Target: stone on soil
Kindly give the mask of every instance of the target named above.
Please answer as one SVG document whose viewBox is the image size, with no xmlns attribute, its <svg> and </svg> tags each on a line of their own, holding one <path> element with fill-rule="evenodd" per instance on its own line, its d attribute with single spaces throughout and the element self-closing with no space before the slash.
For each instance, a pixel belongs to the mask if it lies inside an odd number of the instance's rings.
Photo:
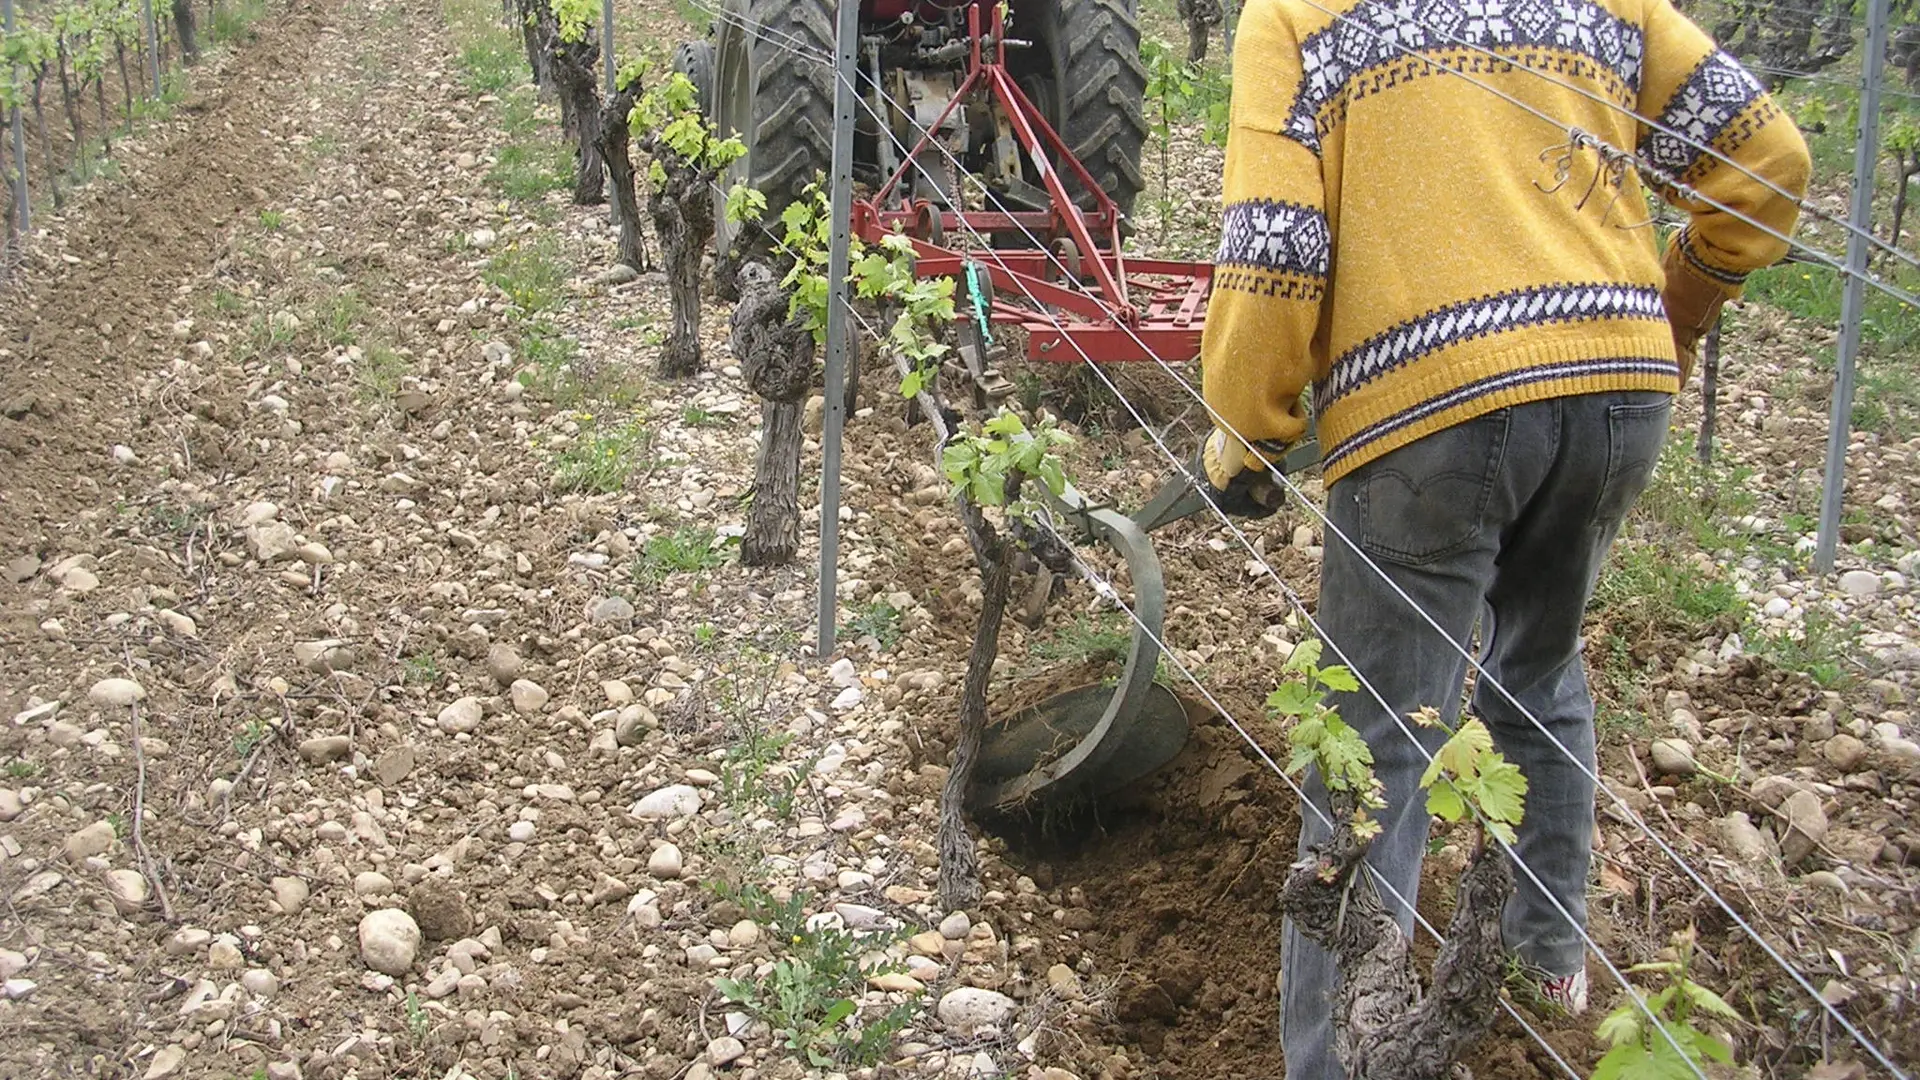
<svg viewBox="0 0 1920 1080">
<path fill-rule="evenodd" d="M 109 895 L 116 909 L 123 915 L 131 915 L 141 910 L 149 900 L 150 890 L 147 880 L 140 872 L 124 869 L 108 871 L 106 878 Z"/>
<path fill-rule="evenodd" d="M 1879 592 L 1882 583 L 1879 575 L 1867 570 L 1850 570 L 1840 575 L 1837 584 L 1841 592 L 1856 598 L 1871 596 Z"/>
<path fill-rule="evenodd" d="M 176 1075 L 185 1061 L 187 1052 L 181 1045 L 174 1044 L 163 1048 L 154 1054 L 143 1075 L 143 1080 L 159 1080 Z"/>
<path fill-rule="evenodd" d="M 1822 747 L 1822 751 L 1828 762 L 1843 773 L 1852 772 L 1865 762 L 1868 755 L 1868 748 L 1862 740 L 1846 733 L 1838 733 L 1827 740 Z"/>
<path fill-rule="evenodd" d="M 664 819 L 689 817 L 699 812 L 701 804 L 697 789 L 687 784 L 675 784 L 651 792 L 635 803 L 632 809 L 634 816 L 644 819 Z"/>
<path fill-rule="evenodd" d="M 1691 776 L 1699 770 L 1691 747 L 1685 740 L 1676 738 L 1654 739 L 1650 749 L 1656 771 L 1663 775 L 1682 777 Z"/>
<path fill-rule="evenodd" d="M 298 915 L 304 907 L 309 897 L 309 888 L 303 879 L 283 876 L 273 878 L 270 884 L 275 904 L 288 916 Z"/>
<path fill-rule="evenodd" d="M 407 974 L 411 969 L 422 940 L 421 928 L 406 911 L 389 908 L 370 912 L 361 919 L 358 930 L 361 957 L 367 966 L 378 972 L 397 977 Z"/>
<path fill-rule="evenodd" d="M 104 854 L 113 848 L 116 838 L 116 833 L 112 823 L 100 819 L 70 834 L 65 843 L 65 852 L 70 861 L 77 863 L 91 857 Z"/>
<path fill-rule="evenodd" d="M 936 1011 L 941 1022 L 951 1029 L 968 1035 L 982 1026 L 998 1026 L 1011 1017 L 1017 1008 L 1017 1003 L 1012 999 L 996 991 L 973 987 L 961 987 L 950 991 L 939 1001 Z"/>
<path fill-rule="evenodd" d="M 88 693 L 89 700 L 99 705 L 108 706 L 126 707 L 146 698 L 146 691 L 140 683 L 132 679 L 115 677 L 100 680 L 93 684 Z"/>
<path fill-rule="evenodd" d="M 441 710 L 437 718 L 437 722 L 442 731 L 452 734 L 469 733 L 478 727 L 483 715 L 483 706 L 478 698 L 469 696 L 458 699 Z"/>
<path fill-rule="evenodd" d="M 653 851 L 648 862 L 648 871 L 653 877 L 665 879 L 676 879 L 680 877 L 683 868 L 681 852 L 676 844 L 666 843 Z"/>
<path fill-rule="evenodd" d="M 745 1048 L 740 1040 L 731 1036 L 722 1036 L 709 1042 L 706 1051 L 707 1063 L 713 1067 L 723 1067 L 745 1055 Z"/>
<path fill-rule="evenodd" d="M 1786 827 L 1780 842 L 1783 859 L 1788 866 L 1795 866 L 1811 854 L 1827 834 L 1829 824 L 1819 797 L 1810 791 L 1795 791 L 1780 807 L 1786 819 Z"/>
<path fill-rule="evenodd" d="M 429 941 L 455 940 L 466 936 L 472 930 L 472 915 L 461 892 L 450 882 L 441 878 L 429 878 L 415 886 L 409 896 L 409 910 Z"/>
<path fill-rule="evenodd" d="M 522 715 L 534 715 L 544 709 L 549 700 L 549 693 L 538 684 L 526 679 L 520 679 L 512 682 L 509 693 L 510 699 L 516 712 Z"/>
<path fill-rule="evenodd" d="M 303 759 L 310 763 L 321 764 L 346 758 L 351 752 L 351 737 L 344 735 L 315 736 L 304 740 L 298 745 L 298 752 Z"/>
</svg>

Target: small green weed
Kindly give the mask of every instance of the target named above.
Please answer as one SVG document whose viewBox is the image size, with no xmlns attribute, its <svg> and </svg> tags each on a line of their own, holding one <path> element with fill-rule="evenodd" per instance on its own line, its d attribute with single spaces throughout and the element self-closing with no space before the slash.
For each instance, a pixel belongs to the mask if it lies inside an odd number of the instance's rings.
<svg viewBox="0 0 1920 1080">
<path fill-rule="evenodd" d="M 5 772 L 8 777 L 15 779 L 26 779 L 36 774 L 37 768 L 34 764 L 25 760 L 16 758 L 9 761 L 5 767 Z"/>
<path fill-rule="evenodd" d="M 365 325 L 369 315 L 368 305 L 352 286 L 328 291 L 316 304 L 313 312 L 311 329 L 324 344 L 341 346 L 354 344 L 358 330 Z"/>
<path fill-rule="evenodd" d="M 262 227 L 270 231 L 279 231 L 284 225 L 284 212 L 278 210 L 264 209 L 259 212 L 259 221 Z"/>
<path fill-rule="evenodd" d="M 814 1068 L 868 1068 L 885 1058 L 896 1035 L 912 1021 L 916 1010 L 911 1001 L 862 1018 L 858 1004 L 872 978 L 906 970 L 903 962 L 864 964 L 860 958 L 905 938 L 905 929 L 882 933 L 858 933 L 827 924 L 809 926 L 804 914 L 808 897 L 801 893 L 781 904 L 753 886 L 730 895 L 758 921 L 768 923 L 776 931 L 781 954 L 765 979 L 759 981 L 722 979 L 715 984 L 724 998 L 768 1024 L 781 1044 Z"/>
<path fill-rule="evenodd" d="M 355 373 L 364 400 L 379 401 L 390 399 L 398 391 L 405 376 L 412 370 L 410 362 L 391 347 L 377 345 L 368 350 Z"/>
<path fill-rule="evenodd" d="M 650 438 L 646 429 L 636 421 L 628 421 L 619 425 L 591 428 L 564 449 L 556 461 L 555 488 L 561 491 L 611 494 L 622 490 L 648 453 Z"/>
<path fill-rule="evenodd" d="M 213 311 L 221 315 L 228 316 L 236 314 L 245 309 L 245 301 L 240 295 L 225 287 L 217 287 L 211 295 L 210 304 Z"/>
<path fill-rule="evenodd" d="M 725 422 L 722 417 L 703 408 L 695 406 L 687 406 L 682 409 L 681 417 L 683 425 L 696 428 L 701 427 L 715 426 Z"/>
<path fill-rule="evenodd" d="M 1079 615 L 1053 633 L 1032 642 L 1028 650 L 1032 657 L 1043 662 L 1084 661 L 1116 658 L 1125 655 L 1130 645 L 1131 635 L 1124 614 L 1089 615 Z"/>
<path fill-rule="evenodd" d="M 1733 1052 L 1727 1045 L 1694 1025 L 1695 1014 L 1738 1023 L 1741 1015 L 1713 991 L 1689 979 L 1695 933 L 1690 928 L 1675 935 L 1672 959 L 1634 965 L 1626 970 L 1631 974 L 1651 974 L 1666 977 L 1667 986 L 1650 994 L 1628 986 L 1629 999 L 1601 1020 L 1595 1033 L 1611 1047 L 1594 1068 L 1591 1080 L 1649 1080 L 1705 1073 L 1709 1060 L 1731 1065 Z"/>
<path fill-rule="evenodd" d="M 1861 631 L 1858 622 L 1843 625 L 1825 612 L 1810 610 L 1806 614 L 1798 631 L 1786 629 L 1756 637 L 1751 643 L 1754 652 L 1780 669 L 1803 673 L 1823 688 L 1836 689 L 1846 686 L 1852 681 L 1854 664 L 1848 657 Z"/>
<path fill-rule="evenodd" d="M 528 139 L 512 141 L 500 149 L 485 181 L 508 198 L 518 201 L 537 201 L 548 193 L 568 189 L 572 183 L 573 161 L 565 148 L 555 143 Z"/>
<path fill-rule="evenodd" d="M 213 8 L 211 20 L 207 28 L 207 34 L 210 40 L 217 43 L 224 43 L 238 40 L 250 40 L 253 35 L 252 25 L 267 12 L 266 0 L 224 0 Z"/>
<path fill-rule="evenodd" d="M 482 273 L 483 280 L 500 290 L 523 314 L 535 314 L 556 306 L 562 298 L 568 271 L 561 258 L 557 242 L 551 236 L 543 234 L 539 238 L 515 243 L 490 259 Z"/>
<path fill-rule="evenodd" d="M 848 638 L 855 640 L 871 636 L 883 651 L 892 650 L 899 642 L 902 635 L 902 613 L 884 600 L 876 599 L 863 606 L 850 621 L 846 629 Z"/>
<path fill-rule="evenodd" d="M 667 533 L 657 534 L 647 540 L 635 562 L 634 576 L 641 581 L 658 582 L 675 573 L 694 573 L 718 568 L 728 561 L 731 541 L 723 540 L 710 528 L 684 526 Z"/>
<path fill-rule="evenodd" d="M 720 794 L 723 802 L 734 809 L 737 816 L 746 819 L 763 816 L 776 820 L 785 820 L 791 817 L 799 793 L 812 769 L 812 758 L 792 768 L 781 768 L 782 754 L 793 738 L 788 732 L 766 732 L 759 724 L 749 721 L 743 725 L 744 735 L 729 747 L 721 768 Z"/>
<path fill-rule="evenodd" d="M 1625 542 L 1617 545 L 1595 589 L 1595 603 L 1617 618 L 1623 618 L 1634 624 L 1678 630 L 1698 637 L 1742 611 L 1744 606 L 1730 582 L 1703 571 L 1698 565 L 1678 559 L 1669 549 L 1649 543 Z"/>
<path fill-rule="evenodd" d="M 272 729 L 264 720 L 257 718 L 247 720 L 233 742 L 236 754 L 243 759 L 249 756 L 260 743 L 270 736 Z"/>
<path fill-rule="evenodd" d="M 434 655 L 430 652 L 423 650 L 402 659 L 402 681 L 407 684 L 430 685 L 438 681 L 441 673 Z"/>
<path fill-rule="evenodd" d="M 408 990 L 405 1000 L 405 1013 L 408 1032 L 415 1044 L 424 1044 L 431 1030 L 430 1021 L 414 990 Z"/>
</svg>

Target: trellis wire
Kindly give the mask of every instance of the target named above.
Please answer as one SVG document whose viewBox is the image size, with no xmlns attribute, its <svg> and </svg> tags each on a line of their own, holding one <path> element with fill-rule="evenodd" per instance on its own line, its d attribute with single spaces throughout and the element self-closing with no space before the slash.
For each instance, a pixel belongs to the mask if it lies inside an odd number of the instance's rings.
<svg viewBox="0 0 1920 1080">
<path fill-rule="evenodd" d="M 1376 573 L 1380 573 L 1403 599 L 1415 608 L 1416 612 L 1454 648 L 1461 653 L 1483 681 L 1495 688 L 1513 705 L 1520 714 L 1540 729 L 1557 748 L 1580 768 L 1588 778 L 1594 780 L 1598 789 L 1606 792 L 1635 825 L 1646 835 L 1672 860 L 1681 868 L 1688 878 L 1719 906 L 1751 938 L 1799 985 L 1822 1006 L 1826 1013 L 1839 1023 L 1856 1041 L 1896 1076 L 1905 1078 L 1906 1074 L 1893 1065 L 1882 1050 L 1869 1039 L 1830 1003 L 1826 1001 L 1797 969 L 1760 936 L 1756 930 L 1728 904 L 1726 900 L 1669 844 L 1661 837 L 1636 813 L 1624 801 L 1596 771 L 1590 769 L 1567 749 L 1535 716 L 1515 699 L 1512 694 L 1485 670 L 1471 653 L 1456 642 L 1439 627 L 1436 621 L 1389 578 L 1385 577 L 1384 572 L 1342 532 L 1310 501 L 1288 477 L 1274 468 L 1273 472 L 1276 478 L 1317 517 L 1328 527 L 1332 534 L 1354 549 L 1361 557 Z M 1194 397 L 1196 401 L 1214 417 L 1215 422 L 1232 431 L 1231 426 L 1225 424 L 1224 420 L 1213 413 L 1212 409 L 1206 406 L 1204 399 L 1171 365 L 1148 349 L 1147 354 L 1165 370 L 1177 380 L 1185 391 Z M 797 47 L 789 40 L 787 44 L 781 46 L 778 39 L 783 36 L 771 32 L 765 27 L 744 23 L 739 20 L 730 20 L 736 25 L 762 36 L 778 45 L 787 51 L 806 58 L 818 59 L 817 55 L 802 46 Z M 1518 101 L 1447 66 L 1428 60 L 1426 62 L 1468 80 L 1511 102 L 1552 122 L 1552 118 L 1545 115 Z M 1089 365 L 1098 376 L 1104 381 L 1125 401 L 1124 395 L 1111 382 L 1097 364 L 1093 364 L 1076 342 L 1070 336 L 1066 338 L 1081 352 L 1083 359 L 1088 359 Z M 1229 521 L 1229 525 L 1244 545 L 1258 557 L 1258 552 L 1237 528 Z M 1184 463 L 1162 443 L 1161 448 L 1178 469 L 1184 470 Z M 1603 963 L 1611 967 L 1611 960 L 1587 937 L 1586 942 L 1600 957 Z M 1332 12 L 1310 0 L 1303 0 L 1313 6 L 1327 12 L 1339 20 L 1345 20 L 1345 16 Z M 1721 208 L 1760 228 L 1766 228 L 1728 208 Z M 1270 566 L 1266 566 L 1267 572 L 1273 576 L 1282 589 L 1286 590 L 1285 583 L 1279 579 Z M 716 17 L 727 18 L 725 14 L 699 4 L 696 0 L 696 6 L 701 6 Z M 936 139 L 930 142 L 951 158 L 951 153 Z M 1123 327 L 1142 348 L 1146 349 L 1145 345 L 1130 329 Z M 1517 853 L 1510 853 L 1518 864 L 1531 875 L 1531 870 L 1517 858 Z M 1029 293 L 1027 298 L 1043 311 L 1046 309 Z M 988 259 L 998 258 L 989 246 L 987 250 Z M 862 98 L 862 103 L 872 115 L 874 111 L 871 106 L 866 104 Z M 1424 755 L 1424 749 L 1415 737 L 1415 744 Z M 1806 249 L 1825 258 L 1824 254 L 1809 248 Z M 991 192 L 987 192 L 987 197 L 997 203 Z M 897 137 L 891 137 L 896 145 L 900 145 Z M 1863 276 L 1862 279 L 1868 283 L 1875 283 Z M 1796 242 L 1788 238 L 1790 243 L 1803 247 Z M 882 96 L 886 97 L 884 90 L 877 90 Z M 1620 976 L 1622 984 L 1626 985 L 1624 977 Z M 1071 275 L 1067 275 L 1066 280 L 1073 280 Z M 1711 200 L 1702 200 L 1714 205 Z M 925 173 L 924 168 L 915 164 Z M 1356 24 L 1368 29 L 1364 24 Z M 1029 231 L 1029 239 L 1034 239 Z M 1046 250 L 1044 245 L 1040 245 L 1042 250 Z M 901 146 L 903 152 L 908 148 Z M 1059 266 L 1057 258 L 1053 261 Z M 1089 290 L 1086 295 L 1093 295 Z M 1563 908 L 1562 915 L 1567 915 Z M 1237 437 L 1239 432 L 1233 432 Z M 1616 968 L 1615 975 L 1619 976 Z"/>
</svg>

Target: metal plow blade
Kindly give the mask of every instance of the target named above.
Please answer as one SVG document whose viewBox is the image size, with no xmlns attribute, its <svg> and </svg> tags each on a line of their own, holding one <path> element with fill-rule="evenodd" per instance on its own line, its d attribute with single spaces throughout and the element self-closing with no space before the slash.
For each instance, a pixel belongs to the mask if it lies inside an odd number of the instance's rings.
<svg viewBox="0 0 1920 1080">
<path fill-rule="evenodd" d="M 1190 733 L 1185 706 L 1171 690 L 1154 682 L 1160 655 L 1166 596 L 1163 572 L 1148 532 L 1204 510 L 1207 504 L 1194 487 L 1197 465 L 1175 474 L 1142 510 L 1130 517 L 1108 508 L 1093 508 L 1071 484 L 1053 503 L 1057 527 L 1064 525 L 1113 547 L 1125 558 L 1133 587 L 1131 640 L 1120 679 L 1063 691 L 999 723 L 989 723 L 977 765 L 968 809 L 978 812 L 1011 812 L 1040 803 L 1112 795 L 1143 779 L 1178 757 Z M 1310 439 L 1290 452 L 1280 468 L 1291 474 L 1318 462 L 1318 445 Z"/>
</svg>

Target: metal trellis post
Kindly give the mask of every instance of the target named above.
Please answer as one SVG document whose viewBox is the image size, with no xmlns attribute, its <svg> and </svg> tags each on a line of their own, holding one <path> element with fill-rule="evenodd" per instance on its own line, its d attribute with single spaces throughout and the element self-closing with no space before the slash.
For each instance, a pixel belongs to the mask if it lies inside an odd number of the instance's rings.
<svg viewBox="0 0 1920 1080">
<path fill-rule="evenodd" d="M 834 651 L 837 612 L 836 581 L 842 436 L 845 419 L 844 386 L 850 342 L 848 283 L 850 257 L 855 75 L 859 0 L 839 0 L 836 36 L 836 71 L 830 207 L 832 230 L 829 249 L 827 326 L 822 447 L 821 542 L 818 594 L 818 657 L 825 659 Z"/>
<path fill-rule="evenodd" d="M 147 44 L 148 65 L 153 97 L 158 100 L 162 95 L 162 91 L 157 28 L 153 9 L 152 0 L 142 0 L 142 16 Z"/>
<path fill-rule="evenodd" d="M 616 91 L 616 65 L 614 45 L 614 0 L 603 0 L 602 8 L 603 24 L 603 35 L 602 46 L 604 63 L 605 91 L 610 96 Z"/>
<path fill-rule="evenodd" d="M 1836 352 L 1836 369 L 1814 569 L 1823 575 L 1834 570 L 1846 475 L 1845 460 L 1850 440 L 1856 364 L 1865 298 L 1869 232 L 1878 144 L 1879 110 L 1888 32 L 1888 0 L 1869 0 L 1867 38 L 1857 137 L 1849 233 L 1846 252 L 1848 274 L 1842 296 L 1840 337 Z"/>
<path fill-rule="evenodd" d="M 22 107 L 17 103 L 11 110 L 11 153 L 14 172 L 11 196 L 16 201 L 16 220 L 21 234 L 29 232 L 31 227 Z M 14 0 L 0 0 L 0 9 L 3 9 L 4 29 L 10 36 L 15 27 Z M 6 76 L 17 97 L 21 87 L 16 67 L 9 65 Z"/>
</svg>

